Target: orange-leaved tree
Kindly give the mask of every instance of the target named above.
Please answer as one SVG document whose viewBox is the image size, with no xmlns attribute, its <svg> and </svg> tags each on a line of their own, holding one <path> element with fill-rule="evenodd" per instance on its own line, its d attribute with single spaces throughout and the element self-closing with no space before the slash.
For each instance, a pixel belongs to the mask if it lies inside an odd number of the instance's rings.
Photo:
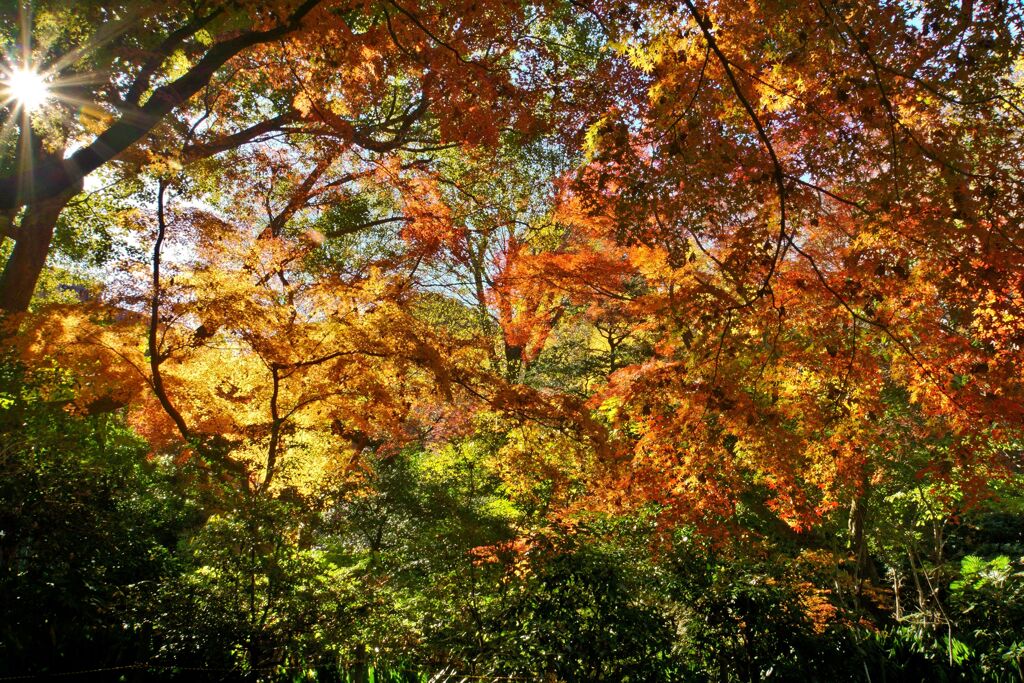
<svg viewBox="0 0 1024 683">
<path fill-rule="evenodd" d="M 588 158 L 565 197 L 565 213 L 621 246 L 623 257 L 642 278 L 631 319 L 653 336 L 649 359 L 618 370 L 592 403 L 607 413 L 631 456 L 609 489 L 615 498 L 658 503 L 674 520 L 715 522 L 734 518 L 738 504 L 775 513 L 795 529 L 806 528 L 835 504 L 860 501 L 898 445 L 892 407 L 905 406 L 900 420 L 921 444 L 933 444 L 929 470 L 977 484 L 989 476 L 1013 471 L 1024 396 L 1019 370 L 1024 337 L 1021 289 L 1024 253 L 1017 232 L 1022 169 L 1021 8 L 1005 3 L 759 3 L 685 0 L 681 3 L 595 3 L 617 48 L 608 58 L 615 105 L 597 113 L 582 142 Z"/>
<path fill-rule="evenodd" d="M 545 15 L 545 6 L 510 3 L 353 3 L 336 0 L 267 0 L 230 4 L 211 2 L 39 3 L 5 19 L 4 35 L 24 48 L 3 66 L 8 79 L 26 73 L 50 98 L 40 108 L 29 109 L 44 93 L 23 93 L 9 87 L 4 107 L 4 154 L 0 193 L 4 237 L 16 241 L 0 280 L 0 309 L 10 312 L 26 311 L 46 260 L 60 213 L 94 171 L 135 176 L 140 166 L 185 166 L 256 141 L 315 135 L 329 146 L 354 147 L 379 154 L 401 147 L 417 150 L 455 141 L 487 142 L 503 127 L 533 128 L 537 119 L 530 84 L 547 60 L 545 44 L 531 40 L 530 26 Z M 429 110 L 434 110 L 429 126 L 419 126 Z"/>
</svg>

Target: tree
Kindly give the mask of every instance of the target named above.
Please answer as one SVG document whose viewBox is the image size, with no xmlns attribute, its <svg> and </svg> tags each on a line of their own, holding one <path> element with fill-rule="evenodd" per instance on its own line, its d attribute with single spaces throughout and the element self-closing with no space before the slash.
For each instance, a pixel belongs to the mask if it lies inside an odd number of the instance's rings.
<svg viewBox="0 0 1024 683">
<path fill-rule="evenodd" d="M 31 671 L 39 675 L 75 668 L 124 665 L 147 655 L 148 641 L 136 621 L 131 603 L 173 574 L 173 550 L 179 534 L 202 524 L 203 509 L 192 493 L 178 486 L 173 471 L 145 458 L 146 444 L 110 414 L 87 416 L 69 414 L 64 407 L 75 389 L 66 373 L 28 370 L 8 357 L 0 365 L 0 474 L 0 498 L 5 512 L 0 516 L 0 598 L 6 617 L 0 633 L 1 670 L 8 676 Z"/>
<path fill-rule="evenodd" d="M 32 114 L 14 98 L 6 102 L 8 129 L 19 141 L 8 141 L 7 177 L 0 179 L 0 209 L 7 210 L 5 235 L 17 240 L 0 281 L 0 308 L 11 312 L 26 311 L 47 255 L 58 215 L 89 174 L 117 160 L 150 163 L 176 149 L 163 164 L 183 165 L 257 140 L 304 134 L 322 137 L 327 145 L 381 153 L 408 145 L 437 144 L 438 137 L 415 128 L 431 103 L 444 111 L 435 128 L 445 142 L 464 138 L 469 130 L 474 140 L 489 140 L 500 125 L 532 125 L 523 115 L 531 100 L 512 78 L 509 56 L 526 17 L 522 7 L 466 5 L 477 21 L 450 27 L 442 6 L 409 8 L 397 3 L 355 6 L 327 0 L 257 2 L 235 7 L 220 3 L 78 4 L 72 10 L 61 3 L 37 7 L 33 16 L 9 17 L 4 33 L 27 46 L 33 38 L 45 41 L 38 56 L 26 50 L 21 63 L 8 65 L 6 70 L 42 68 L 57 104 Z M 18 228 L 12 225 L 22 207 Z M 64 150 L 79 145 L 70 156 Z"/>
<path fill-rule="evenodd" d="M 624 259 L 646 283 L 640 296 L 626 296 L 634 326 L 652 324 L 654 354 L 647 362 L 620 369 L 594 404 L 611 408 L 633 463 L 610 489 L 658 501 L 684 514 L 729 519 L 743 490 L 766 486 L 769 505 L 798 529 L 883 474 L 868 453 L 889 440 L 882 416 L 892 390 L 905 391 L 921 414 L 915 439 L 954 437 L 953 462 L 930 467 L 977 467 L 990 474 L 1005 467 L 1020 420 L 1019 344 L 1021 251 L 1012 231 L 1018 220 L 1020 85 L 1013 61 L 1020 52 L 1019 6 L 873 3 L 852 8 L 828 3 L 794 8 L 782 3 L 711 3 L 595 5 L 619 49 L 606 64 L 618 99 L 589 129 L 583 142 L 590 160 L 574 178 L 565 211 L 623 248 Z M 992 440 L 986 448 L 972 446 L 981 434 Z"/>
</svg>

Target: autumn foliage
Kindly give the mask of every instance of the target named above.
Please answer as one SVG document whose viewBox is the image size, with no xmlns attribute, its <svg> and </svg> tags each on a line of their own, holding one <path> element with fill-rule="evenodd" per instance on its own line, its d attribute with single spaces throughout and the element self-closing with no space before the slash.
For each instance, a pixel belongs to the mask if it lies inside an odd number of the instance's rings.
<svg viewBox="0 0 1024 683">
<path fill-rule="evenodd" d="M 202 435 L 229 440 L 257 479 L 270 483 L 277 455 L 299 447 L 356 457 L 366 441 L 398 444 L 424 430 L 415 416 L 490 409 L 571 426 L 601 461 L 584 506 L 659 504 L 668 519 L 718 525 L 730 521 L 737 501 L 752 491 L 797 531 L 883 476 L 895 433 L 885 414 L 898 393 L 914 415 L 897 438 L 947 444 L 927 467 L 942 476 L 985 479 L 1014 471 L 1008 448 L 1021 421 L 1021 250 L 1014 237 L 1020 113 L 1014 32 L 997 7 L 931 8 L 732 5 L 708 4 L 590 7 L 608 44 L 567 83 L 550 80 L 573 56 L 559 51 L 554 38 L 581 28 L 559 26 L 557 6 L 339 7 L 307 2 L 286 21 L 285 9 L 251 8 L 252 32 L 287 26 L 284 42 L 255 43 L 172 114 L 190 127 L 160 126 L 110 172 L 139 169 L 159 180 L 159 213 L 145 200 L 116 218 L 136 240 L 160 239 L 153 261 L 130 266 L 88 305 L 41 306 L 12 338 L 26 357 L 46 358 L 74 371 L 83 388 L 74 401 L 80 410 L 125 406 L 135 427 L 159 445 Z M 608 347 L 605 377 L 580 388 L 530 383 L 531 370 L 570 329 L 588 329 Z M 124 94 L 97 88 L 108 99 L 145 100 L 146 70 L 167 69 L 169 83 L 180 84 L 229 38 L 189 25 L 197 62 L 182 43 L 169 65 L 149 59 Z M 378 234 L 380 253 L 333 262 L 336 240 Z M 471 323 L 430 325 L 423 313 L 452 295 Z M 553 155 L 556 148 L 575 163 L 528 158 L 516 145 Z M 91 134 L 104 115 L 78 132 L 64 123 L 65 136 Z M 220 9 L 195 21 L 216 27 Z"/>
</svg>

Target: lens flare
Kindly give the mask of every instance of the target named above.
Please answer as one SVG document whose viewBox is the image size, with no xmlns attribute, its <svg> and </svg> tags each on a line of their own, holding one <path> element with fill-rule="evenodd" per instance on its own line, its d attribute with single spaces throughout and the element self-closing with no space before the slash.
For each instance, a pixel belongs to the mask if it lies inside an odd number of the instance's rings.
<svg viewBox="0 0 1024 683">
<path fill-rule="evenodd" d="M 6 74 L 0 84 L 6 97 L 17 102 L 24 111 L 31 112 L 42 106 L 51 96 L 47 82 L 42 75 L 33 70 L 24 68 L 17 68 Z"/>
</svg>

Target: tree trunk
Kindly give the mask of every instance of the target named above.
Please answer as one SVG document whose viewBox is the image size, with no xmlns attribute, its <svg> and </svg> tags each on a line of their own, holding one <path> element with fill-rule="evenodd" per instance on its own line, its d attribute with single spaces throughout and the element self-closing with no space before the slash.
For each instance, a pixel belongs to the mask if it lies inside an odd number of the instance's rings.
<svg viewBox="0 0 1024 683">
<path fill-rule="evenodd" d="M 855 494 L 851 502 L 848 521 L 849 549 L 855 564 L 855 577 L 858 587 L 857 598 L 859 602 L 862 593 L 863 583 L 865 579 L 876 585 L 881 584 L 881 578 L 870 556 L 868 545 L 867 526 L 871 492 L 869 475 L 866 470 L 862 473 L 860 490 Z"/>
<path fill-rule="evenodd" d="M 27 206 L 18 230 L 16 243 L 0 279 L 0 311 L 8 313 L 19 313 L 27 310 L 48 254 L 59 215 L 70 199 L 78 193 L 79 188 L 75 187 L 54 197 L 42 200 Z"/>
<path fill-rule="evenodd" d="M 356 647 L 355 660 L 354 664 L 348 673 L 353 683 L 368 683 L 370 679 L 369 672 L 368 652 L 366 646 L 360 643 Z"/>
</svg>

